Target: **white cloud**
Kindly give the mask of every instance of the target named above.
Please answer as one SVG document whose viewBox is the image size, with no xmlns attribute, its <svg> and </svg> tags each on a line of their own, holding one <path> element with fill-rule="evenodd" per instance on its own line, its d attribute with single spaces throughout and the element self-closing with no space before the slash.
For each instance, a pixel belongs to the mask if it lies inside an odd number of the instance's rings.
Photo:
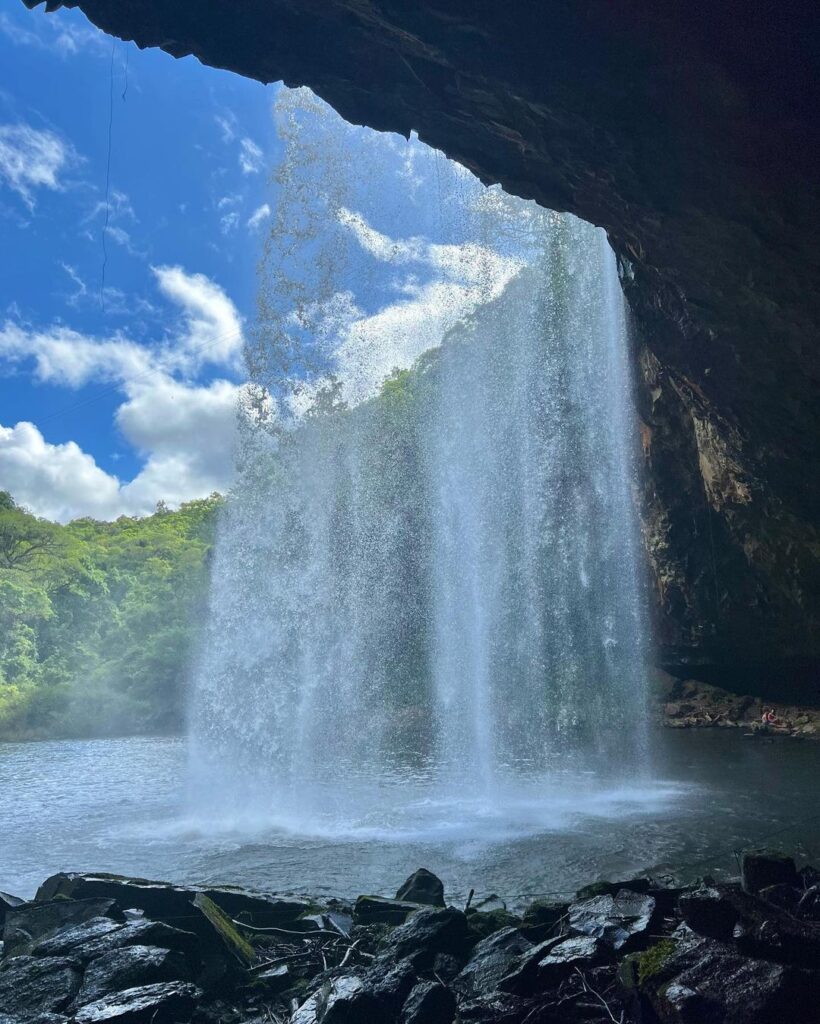
<svg viewBox="0 0 820 1024">
<path fill-rule="evenodd" d="M 64 326 L 57 326 L 44 331 L 29 331 L 12 322 L 6 322 L 0 331 L 0 358 L 13 365 L 33 359 L 35 364 L 34 378 L 42 383 L 56 384 L 76 389 L 94 380 L 123 382 L 150 371 L 155 362 L 151 351 L 121 336 L 103 340 L 90 338 Z"/>
<path fill-rule="evenodd" d="M 146 463 L 134 479 L 126 483 L 103 469 L 75 443 L 49 444 L 34 424 L 22 422 L 11 428 L 0 426 L 0 486 L 37 514 L 62 522 L 85 515 L 107 520 L 122 515 L 142 515 L 152 511 L 160 497 L 172 505 L 230 487 L 233 476 L 233 453 L 237 435 L 237 410 L 241 386 L 220 380 L 203 387 L 191 387 L 166 378 L 138 388 L 138 393 L 121 407 L 116 420 L 128 440 L 145 452 Z"/>
<path fill-rule="evenodd" d="M 239 213 L 235 211 L 224 214 L 220 219 L 220 230 L 223 235 L 227 235 L 236 230 L 239 224 Z"/>
<path fill-rule="evenodd" d="M 83 451 L 73 442 L 55 445 L 46 442 L 37 427 L 30 423 L 22 422 L 11 428 L 0 426 L 0 487 L 11 492 L 20 503 L 30 508 L 37 514 L 52 519 L 63 521 L 82 515 L 90 515 L 100 518 L 111 518 L 118 514 L 119 481 L 101 469 L 92 457 Z"/>
<path fill-rule="evenodd" d="M 33 191 L 38 188 L 62 190 L 60 175 L 77 158 L 71 146 L 49 129 L 38 130 L 25 123 L 0 125 L 0 176 L 12 190 L 19 194 L 30 210 L 35 206 Z"/>
<path fill-rule="evenodd" d="M 63 520 L 83 515 L 105 518 L 149 512 L 160 498 L 172 504 L 228 487 L 232 479 L 240 385 L 223 379 L 201 384 L 177 376 L 195 377 L 207 362 L 235 368 L 242 343 L 242 325 L 238 312 L 222 289 L 203 274 L 190 274 L 179 267 L 153 267 L 160 292 L 182 310 L 176 330 L 151 349 L 118 334 L 106 339 L 92 338 L 60 325 L 36 332 L 9 321 L 0 330 L 0 362 L 13 369 L 33 360 L 36 381 L 77 389 L 93 381 L 111 384 L 125 396 L 116 414 L 117 425 L 129 443 L 146 461 L 133 481 L 124 482 L 108 473 L 74 443 L 55 445 L 46 442 L 37 426 L 25 423 L 0 428 L 0 485 L 39 514 Z"/>
<path fill-rule="evenodd" d="M 362 248 L 379 261 L 407 269 L 416 264 L 418 271 L 433 272 L 433 279 L 419 283 L 417 274 L 406 271 L 393 282 L 402 298 L 367 316 L 357 307 L 350 295 L 343 303 L 338 295 L 328 304 L 321 333 L 335 338 L 334 363 L 347 401 L 354 404 L 372 396 L 392 369 L 409 367 L 423 352 L 438 345 L 448 331 L 481 305 L 498 297 L 514 275 L 521 269 L 523 263 L 473 243 L 446 245 L 434 244 L 423 238 L 393 239 L 375 230 L 358 214 L 343 209 L 338 218 L 352 233 Z"/>
<path fill-rule="evenodd" d="M 88 296 L 88 289 L 85 282 L 74 267 L 62 261 L 60 265 L 75 286 L 75 291 L 70 294 L 65 301 L 71 306 L 76 307 Z"/>
<path fill-rule="evenodd" d="M 240 141 L 239 165 L 244 174 L 251 174 L 260 172 L 263 166 L 263 153 L 259 146 L 248 137 L 244 137 Z"/>
<path fill-rule="evenodd" d="M 137 223 L 139 222 L 128 194 L 113 188 L 107 200 L 98 200 L 81 223 L 88 226 L 95 220 L 103 220 L 105 233 L 116 244 L 127 250 L 132 256 L 144 258 L 146 254 L 134 246 L 130 231 L 122 226 L 122 222 Z M 82 236 L 92 241 L 95 237 L 89 227 L 82 232 Z"/>
<path fill-rule="evenodd" d="M 100 216 L 104 218 L 107 211 L 109 221 L 126 219 L 134 223 L 138 220 L 129 196 L 120 190 L 112 189 L 108 197 L 108 201 L 99 200 L 82 223 L 87 223 Z"/>
<path fill-rule="evenodd" d="M 229 110 L 223 115 L 218 114 L 213 118 L 220 129 L 223 143 L 228 143 L 234 140 L 236 136 L 238 122 L 236 116 Z"/>
<path fill-rule="evenodd" d="M 242 322 L 235 306 L 221 287 L 202 274 L 189 274 L 179 266 L 161 266 L 152 268 L 162 294 L 182 308 L 184 321 L 176 346 L 178 352 L 197 367 L 207 363 L 219 363 L 237 367 L 243 343 Z"/>
<path fill-rule="evenodd" d="M 40 382 L 78 388 L 94 380 L 121 382 L 126 389 L 135 378 L 178 373 L 195 373 L 208 363 L 238 369 L 243 340 L 241 319 L 233 303 L 219 286 L 202 274 L 189 274 L 178 266 L 152 267 L 161 293 L 181 309 L 181 321 L 176 331 L 153 349 L 137 343 L 120 334 L 104 339 L 91 338 L 61 324 L 42 331 L 26 329 L 9 320 L 0 328 L 0 359 L 14 366 L 33 359 L 35 366 L 35 378 Z"/>
<path fill-rule="evenodd" d="M 228 487 L 233 477 L 234 449 L 237 433 L 238 404 L 241 387 L 225 380 L 217 380 L 206 386 L 194 387 L 166 378 L 134 389 L 130 398 L 117 412 L 117 422 L 128 442 L 148 456 L 145 465 L 136 478 L 122 488 L 122 498 L 127 506 L 134 508 L 152 507 L 160 496 L 172 504 Z"/>
<path fill-rule="evenodd" d="M 248 219 L 245 225 L 251 230 L 257 230 L 262 224 L 266 220 L 271 216 L 271 207 L 267 202 L 258 207 Z"/>
<path fill-rule="evenodd" d="M 0 14 L 0 32 L 8 38 L 14 45 L 31 47 L 58 53 L 61 57 L 72 56 L 84 50 L 91 50 L 101 53 L 105 52 L 107 39 L 102 32 L 89 26 L 76 25 L 62 12 L 56 12 L 44 17 L 39 14 L 26 14 L 21 20 L 13 19 L 4 13 Z"/>
</svg>

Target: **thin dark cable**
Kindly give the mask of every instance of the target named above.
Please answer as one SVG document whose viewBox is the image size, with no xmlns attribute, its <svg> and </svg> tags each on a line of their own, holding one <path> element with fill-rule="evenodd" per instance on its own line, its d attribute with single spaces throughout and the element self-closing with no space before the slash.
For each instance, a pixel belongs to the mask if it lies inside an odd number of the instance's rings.
<svg viewBox="0 0 820 1024">
<path fill-rule="evenodd" d="M 110 214 L 110 177 L 112 142 L 113 116 L 114 72 L 115 40 L 112 39 L 109 82 L 109 112 L 105 199 L 105 214 L 102 232 L 102 239 L 103 259 L 101 273 L 100 298 L 101 310 L 105 313 L 104 300 L 105 276 L 107 264 L 107 251 L 106 236 L 109 224 Z"/>
</svg>

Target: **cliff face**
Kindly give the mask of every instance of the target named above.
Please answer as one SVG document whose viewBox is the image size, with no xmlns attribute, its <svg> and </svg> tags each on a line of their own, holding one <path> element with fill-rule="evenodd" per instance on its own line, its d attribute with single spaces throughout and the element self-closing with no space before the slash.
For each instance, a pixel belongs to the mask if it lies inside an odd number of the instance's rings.
<svg viewBox="0 0 820 1024">
<path fill-rule="evenodd" d="M 811 3 L 695 0 L 683 6 L 642 1 L 560 0 L 503 4 L 472 0 L 160 0 L 66 0 L 108 32 L 264 81 L 309 86 L 351 121 L 407 134 L 411 129 L 488 181 L 605 227 L 621 262 L 624 285 L 637 325 L 635 352 L 646 468 L 645 534 L 653 575 L 660 662 L 670 669 L 794 699 L 819 700 L 816 667 L 820 653 L 820 472 L 818 382 L 820 375 L 820 261 L 816 244 L 820 205 L 816 168 L 820 130 L 820 19 Z"/>
</svg>

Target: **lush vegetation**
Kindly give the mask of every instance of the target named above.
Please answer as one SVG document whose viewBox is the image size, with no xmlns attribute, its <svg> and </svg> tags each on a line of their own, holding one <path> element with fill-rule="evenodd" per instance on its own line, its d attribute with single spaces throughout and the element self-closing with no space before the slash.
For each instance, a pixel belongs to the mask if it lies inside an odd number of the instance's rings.
<svg viewBox="0 0 820 1024">
<path fill-rule="evenodd" d="M 62 526 L 36 518 L 0 490 L 0 739 L 89 736 L 176 731 L 184 718 L 184 694 L 207 595 L 208 565 L 221 498 L 217 495 L 183 505 L 178 511 L 168 511 L 161 502 L 153 516 L 105 522 L 81 519 Z"/>
</svg>

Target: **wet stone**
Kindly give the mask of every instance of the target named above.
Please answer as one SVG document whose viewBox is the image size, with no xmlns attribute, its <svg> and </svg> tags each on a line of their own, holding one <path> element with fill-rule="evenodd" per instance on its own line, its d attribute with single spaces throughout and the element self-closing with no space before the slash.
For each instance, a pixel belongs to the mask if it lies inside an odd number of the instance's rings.
<svg viewBox="0 0 820 1024">
<path fill-rule="evenodd" d="M 747 892 L 754 894 L 767 887 L 782 884 L 798 888 L 799 880 L 793 858 L 773 853 L 756 852 L 743 855 L 741 870 L 741 879 L 743 887 Z"/>
<path fill-rule="evenodd" d="M 706 887 L 680 895 L 679 909 L 685 923 L 695 932 L 706 937 L 727 941 L 732 938 L 739 916 L 733 903 L 718 889 L 711 887 Z"/>
<path fill-rule="evenodd" d="M 654 897 L 623 889 L 612 895 L 603 895 L 571 904 L 569 911 L 569 927 L 571 932 L 598 938 L 612 949 L 625 952 L 639 947 L 645 940 L 656 907 Z"/>
<path fill-rule="evenodd" d="M 58 873 L 45 880 L 38 890 L 37 899 L 53 899 L 57 897 L 69 897 L 73 899 L 106 898 L 116 901 L 120 907 L 141 909 L 152 919 L 180 923 L 197 919 L 191 905 L 197 895 L 203 895 L 214 902 L 228 916 L 236 918 L 242 916 L 247 922 L 263 926 L 281 926 L 311 911 L 312 905 L 308 900 L 298 897 L 279 897 L 253 893 L 227 887 L 185 887 L 149 880 L 109 874 Z"/>
<path fill-rule="evenodd" d="M 261 985 L 264 985 L 268 992 L 275 993 L 283 991 L 289 988 L 293 984 L 293 980 L 290 970 L 286 964 L 279 964 L 255 975 L 256 982 Z"/>
<path fill-rule="evenodd" d="M 385 966 L 377 964 L 365 974 L 364 979 L 365 984 L 379 1004 L 392 1013 L 398 1012 L 418 979 L 415 970 L 410 960 L 401 960 L 393 966 Z"/>
<path fill-rule="evenodd" d="M 550 985 L 562 979 L 575 968 L 587 968 L 603 962 L 603 947 L 599 940 L 593 937 L 576 937 L 562 940 L 552 947 L 537 963 L 537 974 L 539 981 Z"/>
<path fill-rule="evenodd" d="M 133 945 L 157 946 L 166 949 L 179 951 L 192 959 L 196 957 L 199 947 L 199 939 L 194 933 L 177 928 L 162 922 L 157 922 L 145 919 L 128 922 L 122 930 L 99 938 L 87 944 L 84 949 L 96 956 L 110 949 Z"/>
<path fill-rule="evenodd" d="M 186 1024 L 193 1014 L 200 992 L 194 985 L 181 982 L 162 983 L 131 988 L 102 998 L 86 1005 L 77 1011 L 72 1021 L 78 1024 L 101 1024 L 106 1021 L 115 1024 Z"/>
<path fill-rule="evenodd" d="M 80 986 L 81 976 L 79 965 L 68 958 L 36 958 L 28 956 L 17 956 L 0 963 L 0 1008 L 4 1013 L 17 1016 L 17 1020 L 26 1020 L 45 1013 L 62 1011 L 71 1003 Z"/>
<path fill-rule="evenodd" d="M 521 920 L 505 909 L 497 909 L 485 911 L 472 910 L 467 911 L 468 926 L 476 941 L 482 940 L 496 932 L 511 927 L 517 927 L 521 925 Z"/>
<path fill-rule="evenodd" d="M 474 949 L 467 964 L 453 981 L 453 988 L 469 997 L 495 990 L 499 982 L 510 973 L 521 956 L 534 948 L 532 944 L 517 928 L 507 928 L 492 935 L 478 943 Z"/>
<path fill-rule="evenodd" d="M 523 916 L 521 930 L 534 942 L 540 942 L 556 935 L 567 920 L 568 904 L 549 901 L 536 901 L 527 908 Z"/>
<path fill-rule="evenodd" d="M 440 907 L 445 907 L 443 883 L 436 875 L 424 868 L 420 868 L 411 875 L 403 884 L 396 893 L 396 899 L 407 902 Z"/>
<path fill-rule="evenodd" d="M 663 1024 L 697 1024 L 714 1021 L 724 1024 L 817 1024 L 818 974 L 782 964 L 740 955 L 728 945 L 705 939 L 670 959 L 662 971 L 648 986 L 653 1007 Z"/>
<path fill-rule="evenodd" d="M 374 1024 L 386 1018 L 371 994 L 365 988 L 361 979 L 355 976 L 346 976 L 326 981 L 292 1015 L 290 1024 L 351 1024 L 358 1020 Z"/>
<path fill-rule="evenodd" d="M 353 914 L 354 924 L 358 926 L 375 924 L 400 925 L 404 923 L 411 914 L 418 910 L 417 904 L 374 896 L 362 895 L 356 901 Z"/>
<path fill-rule="evenodd" d="M 5 957 L 28 952 L 39 942 L 52 936 L 69 927 L 83 923 L 93 918 L 106 917 L 121 921 L 123 916 L 112 899 L 71 900 L 67 899 L 57 899 L 52 901 L 27 903 L 7 911 L 3 935 Z"/>
<path fill-rule="evenodd" d="M 467 918 L 463 912 L 450 908 L 439 909 L 427 908 L 418 911 L 392 933 L 385 944 L 385 953 L 394 958 L 412 958 L 417 969 L 430 967 L 436 954 L 443 953 L 465 958 L 474 941 L 469 931 Z"/>
<path fill-rule="evenodd" d="M 652 887 L 652 880 L 644 876 L 615 882 L 603 880 L 585 886 L 576 893 L 576 902 L 598 896 L 608 895 L 615 896 L 619 891 L 624 890 L 644 895 L 649 893 Z"/>
<path fill-rule="evenodd" d="M 35 944 L 32 948 L 32 955 L 39 956 L 75 956 L 82 959 L 82 947 L 86 944 L 113 933 L 122 931 L 125 926 L 108 918 L 102 917 L 94 917 L 80 924 L 63 929 L 56 934 Z"/>
<path fill-rule="evenodd" d="M 527 994 L 536 989 L 557 985 L 576 968 L 585 969 L 605 962 L 605 947 L 596 937 L 580 936 L 571 938 L 547 940 L 520 957 L 510 972 L 497 983 L 498 989 L 507 992 Z"/>
<path fill-rule="evenodd" d="M 441 983 L 429 981 L 422 981 L 412 989 L 402 1010 L 401 1019 L 402 1024 L 451 1024 L 456 1014 L 456 1001 L 452 992 Z"/>
<path fill-rule="evenodd" d="M 26 901 L 19 897 L 0 891 L 0 926 L 3 925 L 7 911 L 23 905 Z"/>
<path fill-rule="evenodd" d="M 77 997 L 77 1004 L 82 1005 L 99 999 L 112 993 L 136 987 L 170 981 L 191 981 L 191 973 L 185 958 L 178 952 L 149 946 L 133 945 L 109 952 L 91 962 L 86 970 L 81 988 Z"/>
<path fill-rule="evenodd" d="M 449 984 L 461 971 L 463 964 L 463 959 L 447 953 L 439 953 L 434 956 L 432 971 L 433 975 L 440 980 Z"/>
</svg>

